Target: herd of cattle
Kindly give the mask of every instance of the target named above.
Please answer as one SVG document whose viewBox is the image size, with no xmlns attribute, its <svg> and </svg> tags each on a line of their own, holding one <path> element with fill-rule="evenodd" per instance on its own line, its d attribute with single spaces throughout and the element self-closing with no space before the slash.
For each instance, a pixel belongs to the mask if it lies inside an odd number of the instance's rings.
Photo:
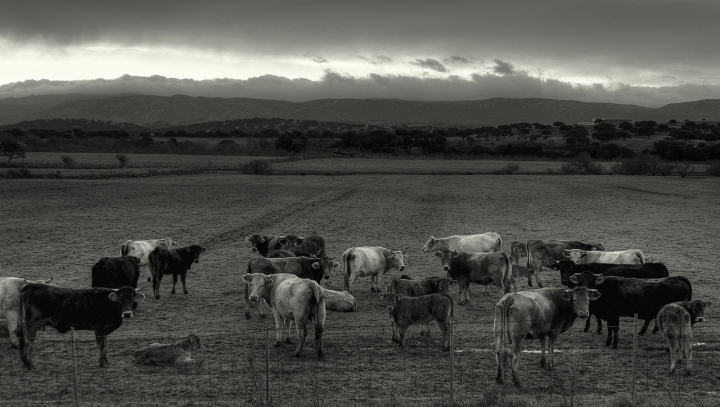
<svg viewBox="0 0 720 407">
<path fill-rule="evenodd" d="M 358 277 L 370 277 L 370 289 L 384 300 L 393 330 L 392 339 L 404 347 L 407 330 L 411 324 L 422 324 L 421 335 L 429 332 L 428 324 L 435 320 L 443 333 L 443 350 L 450 350 L 450 332 L 455 305 L 449 294 L 451 286 L 459 286 L 459 305 L 469 302 L 470 283 L 497 287 L 501 297 L 494 310 L 494 330 L 498 383 L 502 383 L 509 362 L 514 383 L 519 386 L 518 359 L 524 339 L 540 339 L 541 365 L 552 370 L 554 347 L 561 333 L 567 331 L 578 317 L 587 319 L 585 331 L 589 329 L 591 314 L 596 316 L 598 334 L 602 329 L 602 319 L 607 322 L 607 346 L 617 347 L 620 317 L 637 316 L 645 322 L 639 334 L 644 334 L 652 320 L 657 320 L 653 332 L 661 331 L 667 340 L 671 356 L 671 374 L 683 359 L 686 373 L 691 371 L 692 324 L 702 320 L 710 302 L 693 300 L 691 282 L 683 276 L 670 276 L 665 264 L 647 262 L 641 250 L 605 251 L 603 244 L 574 241 L 544 241 L 512 242 L 506 253 L 499 234 L 490 232 L 476 235 L 457 235 L 444 238 L 430 237 L 421 250 L 439 257 L 446 275 L 415 279 L 404 275 L 392 279 L 386 287 L 381 286 L 382 276 L 392 270 L 405 271 L 406 250 L 392 250 L 381 247 L 351 247 L 342 254 L 342 264 L 327 256 L 324 239 L 317 235 L 253 235 L 246 237 L 253 251 L 262 256 L 250 261 L 242 278 L 245 284 L 246 319 L 254 308 L 262 318 L 261 301 L 271 308 L 276 324 L 276 346 L 283 340 L 290 341 L 293 323 L 298 341 L 294 354 L 300 356 L 307 333 L 306 323 L 313 322 L 317 356 L 323 357 L 323 335 L 326 310 L 349 312 L 358 310 L 351 288 Z M 92 268 L 90 289 L 57 288 L 50 280 L 31 281 L 15 277 L 0 277 L 0 316 L 6 320 L 12 345 L 19 348 L 21 360 L 32 369 L 32 346 L 39 330 L 50 325 L 63 334 L 72 328 L 95 331 L 100 367 L 108 366 L 106 352 L 107 336 L 121 326 L 124 318 L 132 317 L 138 301 L 145 297 L 137 288 L 141 267 L 147 267 L 155 298 L 160 298 L 160 285 L 163 275 L 173 275 L 172 295 L 179 275 L 186 295 L 186 273 L 206 249 L 198 245 L 177 248 L 174 240 L 168 238 L 142 241 L 127 241 L 121 247 L 121 257 L 103 258 Z M 155 364 L 180 363 L 190 360 L 189 352 L 200 347 L 200 339 L 193 335 L 174 345 L 153 344 L 135 353 L 136 363 Z M 539 275 L 543 268 L 559 271 L 561 283 L 568 288 L 544 288 Z M 333 291 L 321 285 L 339 267 L 344 275 L 344 291 Z M 533 277 L 539 289 L 518 292 L 518 280 L 524 276 L 531 288 Z"/>
</svg>

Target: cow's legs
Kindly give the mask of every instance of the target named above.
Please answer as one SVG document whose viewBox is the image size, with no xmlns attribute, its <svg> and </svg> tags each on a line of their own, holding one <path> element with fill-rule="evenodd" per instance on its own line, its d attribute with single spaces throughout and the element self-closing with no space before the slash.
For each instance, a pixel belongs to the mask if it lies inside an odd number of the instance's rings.
<svg viewBox="0 0 720 407">
<path fill-rule="evenodd" d="M 5 316 L 6 318 L 9 334 L 8 338 L 10 342 L 10 346 L 13 348 L 18 348 L 18 331 L 21 327 L 18 325 L 19 317 L 19 313 L 16 311 L 8 311 Z"/>
<path fill-rule="evenodd" d="M 157 299 L 161 298 L 160 297 L 159 289 L 162 278 L 162 274 L 157 273 L 159 274 L 156 274 L 158 275 L 153 277 L 153 289 L 156 300 Z"/>
<path fill-rule="evenodd" d="M 108 367 L 109 363 L 107 359 L 106 346 L 107 348 L 107 333 L 103 330 L 95 330 L 96 339 L 96 343 L 98 347 L 99 353 L 99 363 L 100 367 Z"/>
<path fill-rule="evenodd" d="M 450 339 L 449 335 L 450 329 L 450 318 L 448 313 L 448 318 L 444 322 L 440 320 L 437 320 L 438 324 L 443 336 L 443 351 L 450 351 Z M 428 330 L 428 336 L 429 334 L 429 324 L 427 324 Z"/>
<path fill-rule="evenodd" d="M 392 342 L 400 343 L 399 334 L 399 330 L 398 326 L 394 323 L 392 319 L 391 318 L 392 334 Z"/>
<path fill-rule="evenodd" d="M 32 361 L 32 350 L 34 341 L 36 338 L 40 325 L 38 321 L 29 321 L 31 322 L 25 321 L 25 327 L 18 332 L 18 342 L 21 359 L 28 369 L 33 369 L 34 365 Z"/>
<path fill-rule="evenodd" d="M 352 293 L 351 288 L 358 276 L 357 272 L 353 271 L 352 271 L 348 274 L 346 274 L 344 282 L 345 287 L 345 290 Z"/>
<path fill-rule="evenodd" d="M 511 344 L 512 348 L 510 355 L 510 363 L 512 368 L 512 372 L 513 380 L 515 386 L 520 387 L 521 383 L 519 374 L 518 370 L 519 360 L 519 356 L 522 350 L 521 347 L 522 343 L 522 339 L 518 340 L 515 338 Z"/>
<path fill-rule="evenodd" d="M 483 288 L 483 294 L 489 295 L 489 289 L 490 285 L 484 285 Z M 502 292 L 502 288 L 500 288 L 501 293 Z"/>
<path fill-rule="evenodd" d="M 549 362 L 547 365 L 547 369 L 549 370 L 553 370 L 554 368 L 554 348 L 559 336 L 557 335 L 552 334 L 547 336 Z"/>
<path fill-rule="evenodd" d="M 375 291 L 377 292 L 381 292 L 381 286 L 382 276 L 382 272 L 378 272 L 376 275 L 375 284 Z"/>
<path fill-rule="evenodd" d="M 293 320 L 291 319 L 283 319 L 283 323 L 284 323 L 286 337 L 285 342 L 289 343 L 293 343 L 291 342 L 292 330 L 292 324 Z"/>
<path fill-rule="evenodd" d="M 177 280 L 178 275 L 177 274 L 173 274 L 173 284 L 171 292 L 171 294 L 175 294 L 176 290 L 176 286 Z"/>
<path fill-rule="evenodd" d="M 285 325 L 283 319 L 275 308 L 273 308 L 273 314 L 275 322 L 276 336 L 276 341 L 274 345 L 276 347 L 280 346 L 281 340 L 282 342 L 283 331 L 285 331 Z"/>
<path fill-rule="evenodd" d="M 405 344 L 405 339 L 406 335 L 409 325 L 405 325 L 407 326 L 398 326 L 399 336 L 400 348 L 404 350 Z"/>
<path fill-rule="evenodd" d="M 686 376 L 691 375 L 692 363 L 692 334 L 683 333 L 680 339 L 680 344 L 684 361 L 685 361 L 685 369 L 684 373 Z"/>
<path fill-rule="evenodd" d="M 541 354 L 540 363 L 541 367 L 546 367 L 546 358 L 545 354 L 547 346 L 547 337 L 548 336 L 544 335 L 539 337 L 540 349 Z"/>
<path fill-rule="evenodd" d="M 619 335 L 619 317 L 612 317 L 607 320 L 607 325 L 608 335 L 606 341 L 606 346 L 610 346 L 613 348 L 617 348 L 618 337 Z"/>
<path fill-rule="evenodd" d="M 299 357 L 306 339 L 307 333 L 307 321 L 300 318 L 296 318 L 295 321 L 298 340 L 298 344 L 294 354 L 297 357 Z"/>
<path fill-rule="evenodd" d="M 324 357 L 323 339 L 324 330 L 324 326 L 326 315 L 326 311 L 323 303 L 321 307 L 320 303 L 317 308 L 317 311 L 314 317 L 315 329 L 315 342 L 317 355 L 320 359 Z"/>
<path fill-rule="evenodd" d="M 669 348 L 671 357 L 671 362 L 670 367 L 669 374 L 672 374 L 675 370 L 677 366 L 679 355 L 681 350 L 679 344 L 679 339 L 681 339 L 677 337 L 672 333 L 668 333 L 666 336 L 668 343 Z"/>
<path fill-rule="evenodd" d="M 147 275 L 147 280 L 148 282 L 152 281 L 153 276 L 152 275 L 149 264 L 144 266 L 140 266 L 140 267 L 144 267 L 146 271 Z"/>
<path fill-rule="evenodd" d="M 180 276 L 184 294 L 188 294 L 188 291 L 186 287 L 186 272 L 183 272 Z"/>
</svg>

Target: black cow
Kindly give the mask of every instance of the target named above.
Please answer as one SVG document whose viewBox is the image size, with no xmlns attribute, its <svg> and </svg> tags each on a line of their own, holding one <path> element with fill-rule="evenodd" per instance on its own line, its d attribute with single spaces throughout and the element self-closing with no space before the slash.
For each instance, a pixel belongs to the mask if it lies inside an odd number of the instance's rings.
<svg viewBox="0 0 720 407">
<path fill-rule="evenodd" d="M 284 273 L 296 275 L 301 278 L 305 278 L 313 280 L 319 284 L 325 279 L 329 279 L 331 270 L 340 266 L 340 264 L 327 257 L 316 258 L 304 257 L 288 257 L 286 258 L 259 258 L 251 260 L 248 264 L 247 270 L 247 274 L 252 274 L 259 273 L 269 275 Z M 251 304 L 248 298 L 250 289 L 249 285 L 245 282 L 246 318 L 251 319 L 250 308 L 256 308 L 259 314 L 262 318 L 266 317 L 255 304 Z"/>
<path fill-rule="evenodd" d="M 124 256 L 120 257 L 106 257 L 98 261 L 92 268 L 92 276 L 91 287 L 118 288 L 125 286 L 130 286 L 136 289 L 140 273 L 139 268 L 139 258 L 132 256 Z"/>
<path fill-rule="evenodd" d="M 171 294 L 175 294 L 175 288 L 177 281 L 177 276 L 180 275 L 184 293 L 188 294 L 186 286 L 186 274 L 193 263 L 199 263 L 200 254 L 207 249 L 199 245 L 191 245 L 191 246 L 175 249 L 166 249 L 158 247 L 153 250 L 149 256 L 149 265 L 152 276 L 154 294 L 156 299 L 160 299 L 159 289 L 162 276 L 172 274 L 173 276 L 173 286 Z"/>
<path fill-rule="evenodd" d="M 262 257 L 267 257 L 269 252 L 275 250 L 280 250 L 295 249 L 297 236 L 291 235 L 282 236 L 272 235 L 261 235 L 255 234 L 247 237 L 246 241 L 250 242 L 252 251 L 259 253 Z"/>
<path fill-rule="evenodd" d="M 311 253 L 307 252 L 297 249 L 285 249 L 283 250 L 272 250 L 268 252 L 266 258 L 275 258 L 298 257 L 312 257 L 316 258 L 321 257 L 320 252 Z"/>
<path fill-rule="evenodd" d="M 433 276 L 417 280 L 411 280 L 408 276 L 404 275 L 399 278 L 393 278 L 387 288 L 386 292 L 404 295 L 406 297 L 418 297 L 431 294 L 440 293 L 444 293 L 449 294 L 450 286 L 458 284 L 455 280 L 451 280 L 450 278 Z M 420 335 L 430 336 L 429 328 L 429 324 L 423 324 Z"/>
<path fill-rule="evenodd" d="M 325 239 L 318 235 L 312 234 L 305 237 L 298 237 L 295 239 L 296 245 L 296 249 L 302 251 L 313 254 L 317 252 L 319 257 L 327 256 L 326 252 Z"/>
<path fill-rule="evenodd" d="M 21 290 L 21 308 L 22 312 L 21 327 L 17 334 L 18 336 L 21 359 L 27 368 L 33 368 L 32 355 L 32 346 L 40 329 L 48 325 L 53 327 L 61 333 L 66 333 L 72 327 L 77 330 L 94 330 L 99 351 L 99 363 L 101 367 L 108 367 L 106 350 L 107 344 L 107 336 L 121 326 L 124 318 L 133 317 L 132 305 L 134 301 L 143 299 L 144 295 L 134 288 L 127 286 L 117 289 L 101 288 L 79 289 L 62 288 L 41 284 L 28 284 Z"/>
<path fill-rule="evenodd" d="M 586 271 L 571 276 L 569 280 L 574 284 L 598 290 L 601 294 L 600 299 L 591 303 L 590 312 L 599 318 L 607 321 L 608 331 L 606 346 L 617 348 L 619 325 L 619 317 L 632 317 L 637 313 L 639 319 L 645 320 L 643 327 L 638 333 L 642 336 L 646 331 L 651 320 L 655 319 L 660 309 L 666 304 L 681 301 L 688 301 L 692 299 L 692 288 L 689 280 L 682 276 L 667 277 L 659 280 L 648 280 L 610 276 L 604 276 Z M 653 333 L 657 333 L 658 327 L 656 323 Z"/>
<path fill-rule="evenodd" d="M 626 264 L 602 263 L 594 263 L 576 264 L 570 260 L 561 260 L 550 266 L 553 270 L 560 271 L 562 284 L 571 287 L 576 286 L 569 281 L 571 275 L 585 271 L 606 276 L 612 276 L 629 278 L 654 279 L 668 277 L 669 273 L 667 267 L 662 263 Z M 600 319 L 596 317 L 597 321 L 597 327 L 596 331 L 599 335 L 602 331 L 602 323 Z M 585 324 L 584 332 L 589 331 L 590 322 L 590 318 L 588 318 Z"/>
</svg>

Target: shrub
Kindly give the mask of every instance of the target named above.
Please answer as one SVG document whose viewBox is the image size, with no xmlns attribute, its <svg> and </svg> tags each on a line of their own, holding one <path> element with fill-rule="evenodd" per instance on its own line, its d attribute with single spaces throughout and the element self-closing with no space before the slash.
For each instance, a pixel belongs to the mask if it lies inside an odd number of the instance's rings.
<svg viewBox="0 0 720 407">
<path fill-rule="evenodd" d="M 602 165 L 593 161 L 590 155 L 586 152 L 582 152 L 575 157 L 574 159 L 563 164 L 559 170 L 564 174 L 576 174 L 583 173 L 595 175 L 600 175 L 603 171 Z"/>
<path fill-rule="evenodd" d="M 720 162 L 715 162 L 711 164 L 710 164 L 706 170 L 706 174 L 713 176 L 720 177 Z"/>
<path fill-rule="evenodd" d="M 75 161 L 72 157 L 65 155 L 67 156 L 62 156 L 61 158 L 63 165 L 67 168 L 71 168 L 75 166 L 76 165 Z"/>
<path fill-rule="evenodd" d="M 497 170 L 492 173 L 497 174 L 502 174 L 511 175 L 515 174 L 519 171 L 520 167 L 518 164 L 514 163 L 508 163 L 503 169 Z"/>
<path fill-rule="evenodd" d="M 116 154 L 115 158 L 119 161 L 120 167 L 121 168 L 123 168 L 129 161 L 129 160 L 125 154 Z"/>
<path fill-rule="evenodd" d="M 253 160 L 242 166 L 242 172 L 246 174 L 257 175 L 272 175 L 273 171 L 270 161 L 266 160 Z"/>
<path fill-rule="evenodd" d="M 9 169 L 6 174 L 7 179 L 8 178 L 34 178 L 35 176 L 26 168 L 20 168 L 18 169 Z"/>
<path fill-rule="evenodd" d="M 695 166 L 689 163 L 680 163 L 675 166 L 676 169 L 679 174 L 682 178 L 685 178 L 687 174 L 694 171 L 695 167 Z"/>
<path fill-rule="evenodd" d="M 646 175 L 653 171 L 653 168 L 657 166 L 657 161 L 648 155 L 640 155 L 630 159 L 624 160 L 619 163 L 617 163 L 611 168 L 612 172 L 625 175 Z"/>
</svg>

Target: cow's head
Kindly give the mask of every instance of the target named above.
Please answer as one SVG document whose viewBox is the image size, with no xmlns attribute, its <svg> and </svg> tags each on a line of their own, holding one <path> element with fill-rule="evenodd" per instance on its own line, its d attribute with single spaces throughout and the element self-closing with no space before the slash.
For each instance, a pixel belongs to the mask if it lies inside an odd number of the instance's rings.
<svg viewBox="0 0 720 407">
<path fill-rule="evenodd" d="M 449 293 L 450 287 L 456 285 L 457 285 L 457 281 L 449 278 L 444 277 L 442 278 L 438 278 L 438 279 L 434 281 L 434 283 L 438 288 L 438 292 L 447 293 Z"/>
<path fill-rule="evenodd" d="M 596 289 L 589 289 L 586 287 L 576 287 L 572 289 L 565 289 L 561 294 L 561 299 L 565 301 L 572 301 L 572 308 L 574 313 L 581 318 L 589 318 L 589 301 L 593 301 L 599 298 L 601 294 Z"/>
<path fill-rule="evenodd" d="M 713 303 L 700 300 L 684 301 L 683 304 L 684 306 L 689 313 L 691 317 L 691 324 L 704 321 L 704 316 L 706 308 L 710 307 Z"/>
<path fill-rule="evenodd" d="M 590 243 L 591 249 L 591 251 L 605 251 L 604 242 L 600 243 Z"/>
<path fill-rule="evenodd" d="M 406 267 L 404 261 L 408 257 L 404 254 L 407 250 L 397 250 L 395 251 L 391 250 L 390 254 L 388 254 L 387 260 L 393 264 L 391 268 L 395 268 L 400 271 L 404 271 Z"/>
<path fill-rule="evenodd" d="M 264 236 L 256 234 L 255 234 L 248 236 L 245 240 L 251 244 L 251 248 L 252 252 L 257 252 L 257 246 L 259 243 L 263 243 L 266 241 Z"/>
<path fill-rule="evenodd" d="M 435 256 L 441 259 L 442 268 L 446 271 L 450 271 L 450 263 L 451 259 L 458 256 L 459 252 L 456 250 L 451 251 L 449 250 L 442 251 L 436 251 Z"/>
<path fill-rule="evenodd" d="M 432 236 L 431 236 L 421 250 L 423 252 L 429 252 L 434 250 L 434 247 L 438 240 Z"/>
<path fill-rule="evenodd" d="M 299 237 L 295 235 L 286 235 L 284 236 L 279 236 L 278 238 L 278 242 L 283 250 L 291 250 L 296 249 L 298 245 L 298 241 Z"/>
<path fill-rule="evenodd" d="M 579 286 L 587 287 L 588 288 L 592 288 L 604 282 L 604 276 L 601 274 L 595 274 L 589 271 L 582 271 L 584 272 L 572 274 L 568 279 L 569 283 Z"/>
<path fill-rule="evenodd" d="M 157 245 L 158 247 L 162 247 L 166 249 L 171 249 L 172 247 L 177 245 L 177 242 L 170 238 L 166 238 L 164 239 L 159 239 Z"/>
<path fill-rule="evenodd" d="M 142 289 L 136 289 L 129 286 L 125 286 L 118 289 L 113 289 L 107 297 L 112 301 L 118 303 L 121 309 L 121 318 L 130 318 L 134 316 L 133 312 L 136 301 L 140 301 L 144 299 L 145 295 L 139 292 Z"/>
<path fill-rule="evenodd" d="M 567 258 L 573 262 L 573 263 L 578 264 L 581 262 L 581 258 L 587 256 L 587 252 L 585 250 L 577 249 L 564 249 L 563 255 L 566 259 Z"/>
<path fill-rule="evenodd" d="M 333 258 L 325 257 L 319 257 L 316 261 L 311 264 L 312 268 L 317 270 L 322 269 L 324 278 L 329 280 L 331 271 L 340 267 L 340 263 L 333 261 L 334 257 Z"/>
<path fill-rule="evenodd" d="M 194 258 L 194 263 L 199 263 L 200 253 L 204 252 L 207 249 L 199 245 L 192 245 L 190 246 L 189 247 L 189 251 L 193 254 Z"/>
<path fill-rule="evenodd" d="M 560 271 L 561 280 L 562 285 L 568 285 L 569 281 L 569 277 L 573 274 L 573 267 L 575 264 L 572 260 L 563 260 L 559 261 L 554 261 L 556 262 L 549 267 L 556 271 Z"/>
<path fill-rule="evenodd" d="M 196 335 L 192 333 L 188 335 L 188 336 L 184 342 L 186 342 L 188 346 L 189 350 L 196 350 L 201 348 L 201 345 L 200 338 Z"/>
<path fill-rule="evenodd" d="M 393 311 L 393 310 L 397 305 L 397 301 L 405 297 L 401 294 L 389 293 L 384 293 L 379 295 L 379 297 L 385 301 L 387 310 L 391 312 Z"/>
<path fill-rule="evenodd" d="M 131 255 L 126 255 L 125 257 L 134 263 L 137 264 L 139 263 L 141 259 L 138 257 Z"/>
<path fill-rule="evenodd" d="M 249 285 L 249 289 L 248 300 L 253 303 L 256 303 L 261 298 L 265 295 L 265 289 L 271 287 L 274 283 L 274 279 L 270 276 L 260 273 L 253 273 L 251 274 L 246 274 L 242 276 L 243 281 Z"/>
</svg>

